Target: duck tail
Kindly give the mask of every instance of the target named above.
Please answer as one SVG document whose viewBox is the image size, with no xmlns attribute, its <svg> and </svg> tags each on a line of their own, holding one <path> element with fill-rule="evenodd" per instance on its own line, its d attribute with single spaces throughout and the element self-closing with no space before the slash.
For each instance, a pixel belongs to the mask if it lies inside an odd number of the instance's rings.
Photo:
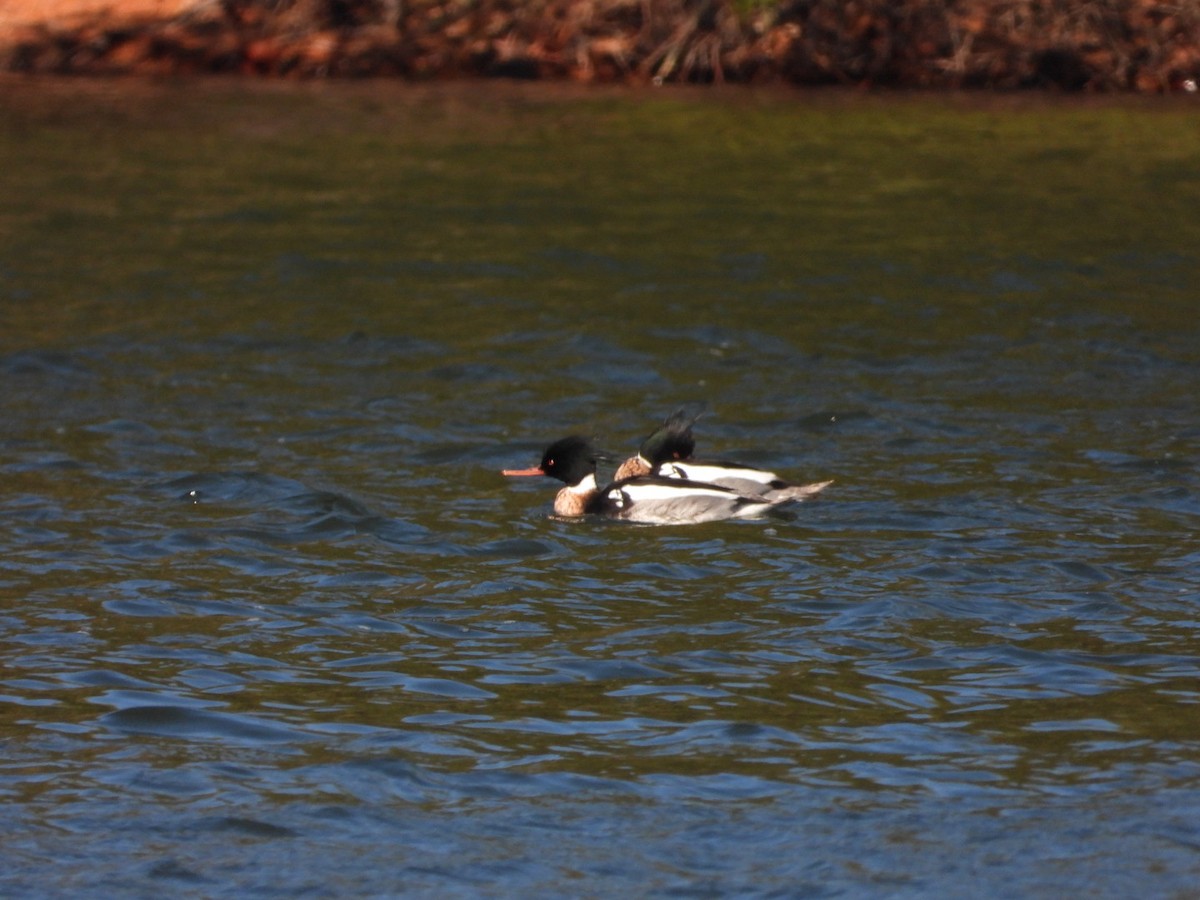
<svg viewBox="0 0 1200 900">
<path fill-rule="evenodd" d="M 815 496 L 834 482 L 830 480 L 800 486 L 790 485 L 765 491 L 762 495 L 774 505 L 790 502 L 801 502 Z"/>
</svg>

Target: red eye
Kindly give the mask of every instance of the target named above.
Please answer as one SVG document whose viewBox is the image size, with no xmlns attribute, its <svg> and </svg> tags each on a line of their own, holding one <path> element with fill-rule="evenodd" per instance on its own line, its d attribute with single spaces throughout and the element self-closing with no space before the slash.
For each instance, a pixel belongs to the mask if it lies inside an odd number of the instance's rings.
<svg viewBox="0 0 1200 900">
<path fill-rule="evenodd" d="M 546 462 L 547 467 L 551 467 L 555 465 L 555 460 L 551 459 Z"/>
</svg>

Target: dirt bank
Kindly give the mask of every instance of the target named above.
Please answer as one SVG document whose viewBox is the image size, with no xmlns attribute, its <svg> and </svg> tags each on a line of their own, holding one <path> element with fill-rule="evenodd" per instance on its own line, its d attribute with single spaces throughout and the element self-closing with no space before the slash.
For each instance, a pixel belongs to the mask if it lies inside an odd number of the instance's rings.
<svg viewBox="0 0 1200 900">
<path fill-rule="evenodd" d="M 937 88 L 1048 88 L 1100 91 L 1193 91 L 1200 76 L 1200 2 L 1143 0 L 691 0 L 5 0 L 0 7 L 0 70 L 72 74 L 140 73 L 180 75 L 219 72 L 290 77 L 400 76 L 416 79 L 493 76 L 587 81 L 774 82 Z"/>
</svg>

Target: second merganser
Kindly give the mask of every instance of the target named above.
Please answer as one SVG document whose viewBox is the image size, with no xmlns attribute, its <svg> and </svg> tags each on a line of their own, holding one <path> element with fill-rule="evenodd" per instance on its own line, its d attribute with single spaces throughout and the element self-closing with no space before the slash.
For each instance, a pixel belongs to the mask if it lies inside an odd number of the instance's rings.
<svg viewBox="0 0 1200 900">
<path fill-rule="evenodd" d="M 640 446 L 638 455 L 628 458 L 619 466 L 614 474 L 614 480 L 642 475 L 651 474 L 658 465 L 664 462 L 690 459 L 694 451 L 695 441 L 690 430 L 703 411 L 703 404 L 688 404 L 678 409 L 667 418 L 660 427 L 645 438 Z"/>
<path fill-rule="evenodd" d="M 566 484 L 555 497 L 554 510 L 558 516 L 573 517 L 591 514 L 649 524 L 687 524 L 760 516 L 782 503 L 804 498 L 797 495 L 769 497 L 678 477 L 667 477 L 651 474 L 619 479 L 605 487 L 599 487 L 596 477 L 597 454 L 586 438 L 573 436 L 556 441 L 547 448 L 539 465 L 527 469 L 503 470 L 505 476 L 549 476 Z M 810 496 L 825 486 L 819 485 L 808 491 L 802 496 Z"/>
<path fill-rule="evenodd" d="M 743 493 L 756 494 L 777 502 L 806 499 L 827 487 L 832 481 L 817 482 L 805 485 L 791 485 L 773 472 L 753 467 L 725 461 L 696 461 L 691 458 L 695 447 L 692 427 L 704 408 L 692 403 L 678 409 L 644 440 L 637 455 L 628 459 L 619 466 L 614 476 L 615 480 L 650 475 L 707 483 L 731 489 Z"/>
</svg>

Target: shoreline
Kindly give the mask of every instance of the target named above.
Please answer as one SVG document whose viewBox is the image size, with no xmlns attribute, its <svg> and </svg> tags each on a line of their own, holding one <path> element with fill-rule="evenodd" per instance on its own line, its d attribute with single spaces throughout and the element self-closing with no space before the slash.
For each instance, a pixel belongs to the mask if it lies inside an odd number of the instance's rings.
<svg viewBox="0 0 1200 900">
<path fill-rule="evenodd" d="M 935 89 L 1036 90 L 1101 93 L 1195 93 L 1200 76 L 1200 9 L 1152 0 L 1125 0 L 1116 4 L 1023 0 L 898 0 L 762 2 L 744 0 L 474 0 L 7 0 L 0 14 L 0 72 L 37 74 L 189 76 L 215 74 L 299 79 L 389 77 L 418 81 L 488 78 L 622 84 L 767 84 Z"/>
</svg>

